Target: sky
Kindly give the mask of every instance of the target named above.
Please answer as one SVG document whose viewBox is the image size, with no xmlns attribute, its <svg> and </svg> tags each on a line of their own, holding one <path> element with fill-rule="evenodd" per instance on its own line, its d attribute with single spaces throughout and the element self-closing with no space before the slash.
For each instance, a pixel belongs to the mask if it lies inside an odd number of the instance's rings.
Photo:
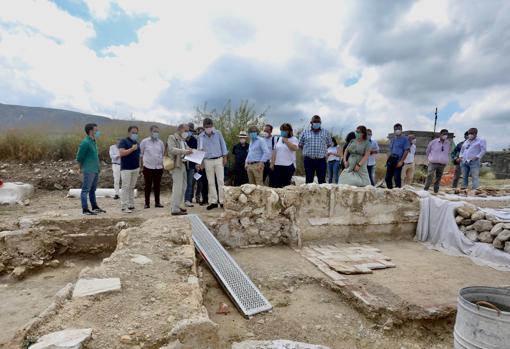
<svg viewBox="0 0 510 349">
<path fill-rule="evenodd" d="M 444 128 L 457 134 L 457 142 L 467 128 L 476 127 L 492 151 L 510 147 L 510 1 L 504 0 L 433 0 L 411 1 L 402 0 L 268 1 L 219 0 L 214 1 L 124 0 L 5 0 L 0 3 L 0 103 L 59 108 L 114 117 L 157 121 L 176 124 L 193 120 L 197 106 L 221 109 L 230 99 L 235 107 L 242 99 L 252 102 L 260 113 L 267 108 L 266 119 L 276 126 L 288 121 L 296 128 L 305 126 L 313 114 L 321 115 L 325 127 L 337 134 L 350 132 L 359 124 L 371 128 L 377 140 L 386 137 L 395 122 L 401 122 L 405 130 L 433 130 L 435 108 L 438 108 L 438 130 Z"/>
</svg>

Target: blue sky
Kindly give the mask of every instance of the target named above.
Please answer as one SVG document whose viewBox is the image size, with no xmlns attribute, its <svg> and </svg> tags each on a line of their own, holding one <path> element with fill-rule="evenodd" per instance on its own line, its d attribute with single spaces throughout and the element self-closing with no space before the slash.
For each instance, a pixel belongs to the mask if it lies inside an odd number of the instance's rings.
<svg viewBox="0 0 510 349">
<path fill-rule="evenodd" d="M 510 2 L 503 0 L 483 2 L 472 0 L 402 0 L 369 2 L 353 0 L 319 0 L 313 3 L 284 0 L 276 2 L 265 0 L 240 4 L 233 0 L 195 3 L 160 0 L 18 0 L 0 3 L 0 103 L 8 103 L 62 108 L 120 118 L 131 117 L 174 124 L 193 119 L 195 107 L 207 102 L 210 107 L 222 108 L 229 99 L 236 105 L 242 100 L 253 102 L 259 111 L 268 109 L 267 120 L 276 125 L 288 121 L 301 127 L 314 114 L 321 115 L 327 128 L 348 131 L 361 124 L 373 129 L 376 138 L 385 138 L 394 123 L 401 122 L 407 130 L 432 130 L 434 121 L 434 108 L 439 108 L 438 126 L 461 135 L 468 127 L 477 127 L 491 150 L 510 146 L 506 132 L 510 119 L 510 47 L 505 39 L 510 31 Z"/>
</svg>

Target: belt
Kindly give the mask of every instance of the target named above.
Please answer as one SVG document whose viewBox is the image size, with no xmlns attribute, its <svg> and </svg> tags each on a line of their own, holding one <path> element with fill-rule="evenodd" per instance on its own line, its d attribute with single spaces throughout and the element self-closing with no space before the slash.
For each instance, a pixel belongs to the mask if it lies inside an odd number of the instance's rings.
<svg viewBox="0 0 510 349">
<path fill-rule="evenodd" d="M 113 163 L 111 164 L 120 165 L 120 163 L 111 162 Z"/>
<path fill-rule="evenodd" d="M 215 160 L 221 158 L 221 156 L 217 157 L 209 158 L 206 158 L 206 160 Z"/>
<path fill-rule="evenodd" d="M 318 157 L 304 156 L 307 158 L 316 160 L 325 159 L 325 157 Z"/>
<path fill-rule="evenodd" d="M 262 163 L 262 161 L 257 161 L 259 162 L 247 162 L 248 165 L 257 164 Z"/>
</svg>

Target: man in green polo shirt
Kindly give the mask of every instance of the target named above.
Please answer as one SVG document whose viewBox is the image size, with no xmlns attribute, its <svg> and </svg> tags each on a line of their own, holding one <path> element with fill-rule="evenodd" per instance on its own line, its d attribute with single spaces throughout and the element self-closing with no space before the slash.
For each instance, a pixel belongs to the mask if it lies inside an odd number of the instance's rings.
<svg viewBox="0 0 510 349">
<path fill-rule="evenodd" d="M 81 203 L 84 216 L 85 215 L 95 215 L 98 213 L 104 213 L 105 211 L 98 207 L 95 194 L 100 170 L 100 165 L 96 140 L 100 133 L 96 124 L 91 123 L 86 125 L 85 126 L 85 132 L 87 135 L 82 141 L 79 146 L 76 158 L 76 160 L 79 164 L 81 173 L 83 174 L 83 179 L 81 193 Z M 88 210 L 87 196 L 89 197 L 92 210 Z"/>
</svg>

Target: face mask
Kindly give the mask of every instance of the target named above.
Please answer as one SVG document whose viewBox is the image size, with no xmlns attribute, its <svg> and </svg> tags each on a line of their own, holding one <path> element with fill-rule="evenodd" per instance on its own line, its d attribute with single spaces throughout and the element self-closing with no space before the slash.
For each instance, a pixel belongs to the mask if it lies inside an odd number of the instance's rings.
<svg viewBox="0 0 510 349">
<path fill-rule="evenodd" d="M 367 139 L 370 141 L 372 137 L 372 135 L 367 135 Z"/>
<path fill-rule="evenodd" d="M 321 123 L 312 123 L 312 128 L 315 130 L 317 130 L 321 128 Z"/>
<path fill-rule="evenodd" d="M 152 138 L 155 139 L 159 139 L 159 132 L 153 132 L 151 135 Z"/>
<path fill-rule="evenodd" d="M 447 135 L 441 135 L 440 137 L 442 141 L 443 139 L 443 141 L 447 139 Z"/>
<path fill-rule="evenodd" d="M 241 144 L 245 144 L 246 143 L 246 139 L 245 138 L 241 138 L 240 141 Z"/>
<path fill-rule="evenodd" d="M 400 136 L 402 134 L 402 130 L 398 129 L 393 131 L 395 132 L 395 135 Z"/>
<path fill-rule="evenodd" d="M 413 144 L 416 144 L 416 139 L 414 139 L 410 142 Z"/>
<path fill-rule="evenodd" d="M 249 132 L 250 139 L 254 140 L 257 139 L 258 135 L 257 132 Z"/>
<path fill-rule="evenodd" d="M 260 133 L 260 137 L 264 138 L 268 138 L 269 134 L 264 131 Z"/>
<path fill-rule="evenodd" d="M 473 134 L 469 134 L 468 137 L 469 140 L 473 140 L 475 137 L 475 135 Z"/>
<path fill-rule="evenodd" d="M 101 132 L 98 130 L 94 132 L 96 133 L 94 134 L 95 138 L 98 138 L 100 136 Z"/>
<path fill-rule="evenodd" d="M 130 135 L 130 139 L 135 142 L 138 140 L 138 134 L 133 133 L 131 134 Z"/>
<path fill-rule="evenodd" d="M 205 128 L 205 133 L 209 135 L 212 133 L 212 128 Z"/>
<path fill-rule="evenodd" d="M 183 139 L 186 139 L 188 136 L 188 131 L 182 131 L 184 132 L 180 132 L 182 133 L 180 134 Z"/>
<path fill-rule="evenodd" d="M 288 136 L 288 131 L 281 130 L 280 135 L 282 136 L 280 137 L 287 138 Z"/>
<path fill-rule="evenodd" d="M 188 131 L 188 137 L 190 137 L 194 134 L 193 133 L 192 131 Z"/>
<path fill-rule="evenodd" d="M 361 133 L 358 131 L 355 132 L 356 139 L 360 139 L 361 137 Z"/>
</svg>

